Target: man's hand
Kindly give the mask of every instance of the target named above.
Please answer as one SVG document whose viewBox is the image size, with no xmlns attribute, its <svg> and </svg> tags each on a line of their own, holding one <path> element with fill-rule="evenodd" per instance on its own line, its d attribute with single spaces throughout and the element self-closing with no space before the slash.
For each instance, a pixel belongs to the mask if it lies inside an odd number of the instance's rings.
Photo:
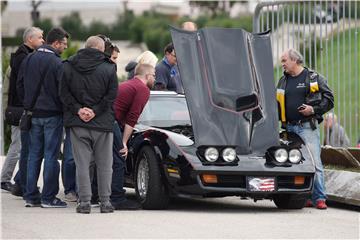
<svg viewBox="0 0 360 240">
<path fill-rule="evenodd" d="M 95 117 L 96 115 L 92 109 L 90 108 L 84 107 L 83 109 L 87 112 L 87 116 L 89 116 L 89 120 L 87 121 L 89 121 Z"/>
<path fill-rule="evenodd" d="M 314 110 L 312 106 L 304 104 L 302 104 L 301 107 L 298 108 L 300 113 L 304 115 L 305 116 L 310 116 L 314 114 Z"/>
<path fill-rule="evenodd" d="M 123 143 L 123 145 L 124 147 L 118 152 L 126 159 L 128 153 L 128 149 L 126 143 Z"/>
<path fill-rule="evenodd" d="M 78 114 L 81 120 L 85 122 L 88 122 L 95 117 L 95 114 L 92 109 L 85 107 L 79 109 Z"/>
</svg>

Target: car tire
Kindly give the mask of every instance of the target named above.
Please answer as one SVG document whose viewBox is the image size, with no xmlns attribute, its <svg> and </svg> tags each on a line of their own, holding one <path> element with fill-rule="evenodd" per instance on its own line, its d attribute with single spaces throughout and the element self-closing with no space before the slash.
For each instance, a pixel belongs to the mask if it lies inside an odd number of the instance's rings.
<svg viewBox="0 0 360 240">
<path fill-rule="evenodd" d="M 156 155 L 153 149 L 149 146 L 144 146 L 139 152 L 137 160 L 136 168 L 135 181 L 135 186 L 136 194 L 142 205 L 142 209 L 166 209 L 169 203 L 169 195 L 167 190 L 162 180 L 160 168 L 158 160 Z"/>
<path fill-rule="evenodd" d="M 278 195 L 275 195 L 273 199 L 276 206 L 280 209 L 303 209 L 306 203 L 307 197 L 303 195 L 291 194 L 282 194 Z"/>
</svg>

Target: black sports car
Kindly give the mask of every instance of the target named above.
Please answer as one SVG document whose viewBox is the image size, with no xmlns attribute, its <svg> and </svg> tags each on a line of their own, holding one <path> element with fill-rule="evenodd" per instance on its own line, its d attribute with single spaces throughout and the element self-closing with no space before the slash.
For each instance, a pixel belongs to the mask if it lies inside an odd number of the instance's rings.
<svg viewBox="0 0 360 240">
<path fill-rule="evenodd" d="M 297 135 L 284 132 L 279 136 L 277 111 L 270 41 L 268 34 L 251 34 L 239 29 L 224 29 L 214 28 L 202 29 L 196 32 L 189 32 L 173 28 L 171 32 L 184 89 L 185 96 L 170 92 L 152 92 L 150 99 L 143 112 L 133 135 L 128 144 L 127 172 L 126 185 L 134 187 L 144 209 L 162 209 L 167 207 L 170 196 L 192 196 L 215 197 L 234 196 L 249 197 L 255 200 L 264 199 L 272 199 L 279 208 L 299 209 L 304 207 L 307 198 L 312 190 L 315 168 L 307 147 Z"/>
</svg>

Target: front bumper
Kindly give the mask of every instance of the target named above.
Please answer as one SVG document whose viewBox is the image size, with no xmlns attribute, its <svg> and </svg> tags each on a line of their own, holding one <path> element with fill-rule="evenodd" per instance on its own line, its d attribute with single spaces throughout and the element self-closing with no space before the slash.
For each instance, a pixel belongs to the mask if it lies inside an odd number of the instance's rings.
<svg viewBox="0 0 360 240">
<path fill-rule="evenodd" d="M 187 155 L 188 161 L 191 161 L 191 168 L 189 165 L 186 181 L 182 181 L 181 177 L 176 182 L 184 183 L 176 186 L 179 193 L 209 196 L 226 196 L 237 195 L 246 196 L 257 195 L 266 196 L 285 193 L 294 194 L 310 193 L 312 189 L 315 169 L 311 161 L 305 161 L 299 164 L 294 164 L 286 167 L 282 166 L 269 165 L 264 157 L 238 156 L 240 160 L 236 166 L 206 166 L 202 164 L 200 160 L 196 157 L 191 158 L 191 156 Z M 274 188 L 270 191 L 254 191 L 249 188 L 249 177 L 268 178 L 274 180 Z M 201 177 L 205 174 L 210 175 L 216 175 L 217 181 L 212 183 L 207 182 Z M 304 177 L 303 184 L 295 183 L 295 178 Z M 188 180 L 190 176 L 191 181 Z"/>
</svg>

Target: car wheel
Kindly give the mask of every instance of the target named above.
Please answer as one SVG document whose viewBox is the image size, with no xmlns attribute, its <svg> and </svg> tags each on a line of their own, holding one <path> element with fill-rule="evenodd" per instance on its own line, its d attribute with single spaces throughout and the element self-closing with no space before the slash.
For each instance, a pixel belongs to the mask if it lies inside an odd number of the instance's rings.
<svg viewBox="0 0 360 240">
<path fill-rule="evenodd" d="M 278 195 L 275 195 L 273 199 L 276 206 L 281 209 L 303 209 L 306 203 L 307 197 L 303 195 L 291 194 L 282 194 Z"/>
<path fill-rule="evenodd" d="M 140 150 L 137 161 L 136 170 L 136 180 L 135 188 L 137 196 L 140 200 L 143 208 L 146 209 L 163 209 L 167 208 L 169 201 L 169 195 L 165 186 L 162 181 L 160 169 L 155 153 L 151 147 L 145 146 Z"/>
</svg>

